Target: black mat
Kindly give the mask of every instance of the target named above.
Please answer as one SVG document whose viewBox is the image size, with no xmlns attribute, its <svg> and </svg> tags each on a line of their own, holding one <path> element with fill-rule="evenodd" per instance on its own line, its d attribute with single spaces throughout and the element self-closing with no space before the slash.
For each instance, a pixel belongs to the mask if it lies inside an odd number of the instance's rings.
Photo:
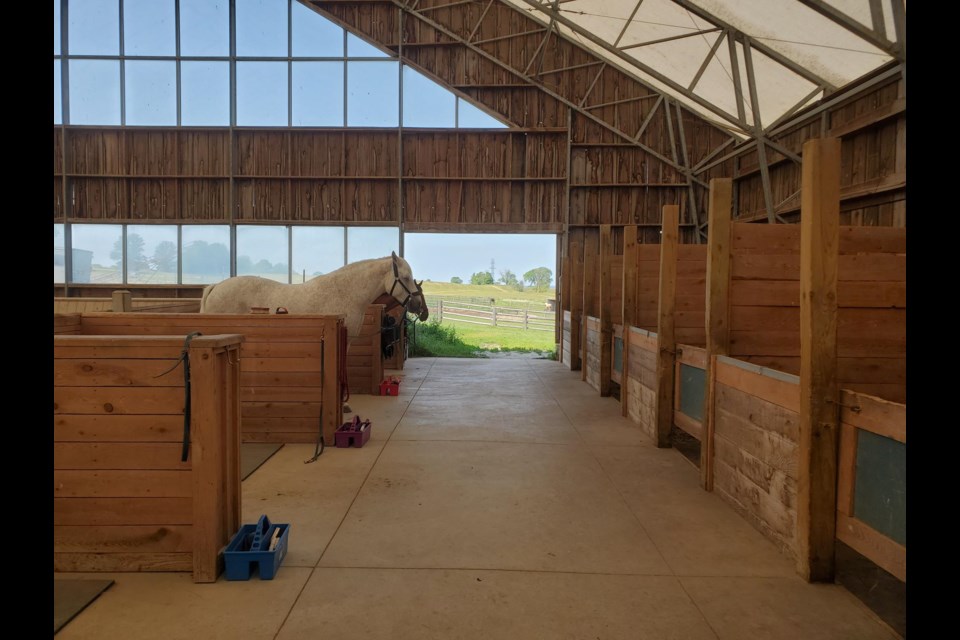
<svg viewBox="0 0 960 640">
<path fill-rule="evenodd" d="M 284 444 L 266 443 L 241 443 L 241 479 L 244 480 L 249 476 L 281 448 Z"/>
<path fill-rule="evenodd" d="M 111 580 L 60 579 L 54 579 L 54 634 L 55 634 L 115 582 Z"/>
</svg>

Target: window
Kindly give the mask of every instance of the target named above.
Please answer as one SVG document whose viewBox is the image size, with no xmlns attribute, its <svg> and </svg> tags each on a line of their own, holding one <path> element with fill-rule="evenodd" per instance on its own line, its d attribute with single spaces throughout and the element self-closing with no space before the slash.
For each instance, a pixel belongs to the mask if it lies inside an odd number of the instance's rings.
<svg viewBox="0 0 960 640">
<path fill-rule="evenodd" d="M 238 56 L 283 57 L 288 56 L 288 29 L 287 12 L 288 2 L 284 0 L 236 0 L 236 42 Z"/>
<path fill-rule="evenodd" d="M 141 0 L 124 0 L 123 5 L 124 37 L 124 54 L 130 56 L 172 56 L 176 54 L 175 15 L 175 5 L 173 0 L 152 0 L 148 2 Z M 71 1 L 71 12 L 73 6 Z"/>
<path fill-rule="evenodd" d="M 294 283 L 304 282 L 314 277 L 328 273 L 344 266 L 344 227 L 298 227 L 291 228 L 292 236 L 292 255 L 293 279 Z"/>
<path fill-rule="evenodd" d="M 71 226 L 72 282 L 81 283 L 122 283 L 122 225 L 75 224 Z"/>
<path fill-rule="evenodd" d="M 108 60 L 72 60 L 69 62 L 70 120 L 71 124 L 91 125 L 117 125 L 121 124 L 120 103 L 120 61 Z"/>
<path fill-rule="evenodd" d="M 133 284 L 176 284 L 178 280 L 178 248 L 177 227 L 173 225 L 129 225 L 127 229 L 127 255 L 126 260 L 127 282 Z"/>
<path fill-rule="evenodd" d="M 61 0 L 54 0 L 54 55 L 60 55 L 61 51 Z"/>
<path fill-rule="evenodd" d="M 181 63 L 181 124 L 185 126 L 227 126 L 230 122 L 229 62 L 185 61 Z"/>
<path fill-rule="evenodd" d="M 391 255 L 391 252 L 399 252 L 399 231 L 397 227 L 348 227 L 347 232 L 347 259 L 349 264 L 361 260 L 376 258 L 380 258 Z"/>
<path fill-rule="evenodd" d="M 348 62 L 347 67 L 348 88 L 347 117 L 347 126 L 396 127 L 399 121 L 399 107 L 398 103 L 399 87 L 398 62 Z"/>
<path fill-rule="evenodd" d="M 54 242 L 54 264 L 53 283 L 64 283 L 66 280 L 66 271 L 65 232 L 63 224 L 54 224 L 54 234 L 53 238 Z"/>
<path fill-rule="evenodd" d="M 379 57 L 386 58 L 391 57 L 379 49 L 368 43 L 364 40 L 348 32 L 347 37 L 347 56 L 351 58 Z"/>
<path fill-rule="evenodd" d="M 182 229 L 182 284 L 209 284 L 218 282 L 230 276 L 230 234 L 229 227 L 225 225 L 184 225 Z"/>
<path fill-rule="evenodd" d="M 61 67 L 62 61 L 58 59 L 53 60 L 54 68 L 54 124 L 62 124 L 62 84 Z"/>
<path fill-rule="evenodd" d="M 254 275 L 285 283 L 289 283 L 289 261 L 288 229 L 284 226 L 260 226 L 247 225 L 236 228 L 237 247 L 237 275 Z"/>
<path fill-rule="evenodd" d="M 69 54 L 74 55 L 116 55 L 120 54 L 119 43 L 119 2 L 115 0 L 71 0 L 69 5 L 68 20 L 68 32 Z"/>
<path fill-rule="evenodd" d="M 160 61 L 140 61 L 128 60 L 125 65 L 126 117 L 125 121 L 127 125 L 176 125 L 177 111 L 176 98 L 176 66 L 174 62 Z"/>
<path fill-rule="evenodd" d="M 506 128 L 506 125 L 467 101 L 458 98 L 458 128 Z"/>
<path fill-rule="evenodd" d="M 451 128 L 455 127 L 457 96 L 408 66 L 403 67 L 403 126 L 408 127 L 444 127 Z"/>
<path fill-rule="evenodd" d="M 292 2 L 292 52 L 295 57 L 344 57 L 344 30 L 298 2 Z"/>
<path fill-rule="evenodd" d="M 342 62 L 294 62 L 293 67 L 293 126 L 344 126 L 343 78 L 344 66 Z"/>
<path fill-rule="evenodd" d="M 287 103 L 287 62 L 238 62 L 237 67 L 237 124 L 241 126 L 284 126 L 288 124 Z"/>
<path fill-rule="evenodd" d="M 226 56 L 230 55 L 229 42 L 229 2 L 225 0 L 180 0 L 180 53 L 184 56 Z"/>
</svg>

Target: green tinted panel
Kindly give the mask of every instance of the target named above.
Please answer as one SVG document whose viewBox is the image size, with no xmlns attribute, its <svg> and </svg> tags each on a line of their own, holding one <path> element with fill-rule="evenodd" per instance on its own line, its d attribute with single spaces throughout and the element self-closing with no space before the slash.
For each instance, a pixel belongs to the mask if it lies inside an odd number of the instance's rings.
<svg viewBox="0 0 960 640">
<path fill-rule="evenodd" d="M 622 373 L 623 367 L 623 339 L 615 336 L 613 344 L 613 370 Z"/>
<path fill-rule="evenodd" d="M 888 537 L 905 546 L 906 540 L 906 445 L 895 440 L 863 430 L 857 430 L 857 457 L 854 499 L 854 516 Z"/>
<path fill-rule="evenodd" d="M 680 411 L 691 418 L 702 422 L 705 398 L 706 378 L 706 370 L 680 363 Z"/>
</svg>

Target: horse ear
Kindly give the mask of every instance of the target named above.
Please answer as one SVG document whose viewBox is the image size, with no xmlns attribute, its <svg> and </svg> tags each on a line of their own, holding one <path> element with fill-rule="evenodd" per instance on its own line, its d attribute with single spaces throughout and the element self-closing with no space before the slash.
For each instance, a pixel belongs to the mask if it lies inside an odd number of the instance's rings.
<svg viewBox="0 0 960 640">
<path fill-rule="evenodd" d="M 395 251 L 391 251 L 393 252 L 391 253 L 393 261 L 396 262 L 398 258 L 398 257 Z"/>
</svg>

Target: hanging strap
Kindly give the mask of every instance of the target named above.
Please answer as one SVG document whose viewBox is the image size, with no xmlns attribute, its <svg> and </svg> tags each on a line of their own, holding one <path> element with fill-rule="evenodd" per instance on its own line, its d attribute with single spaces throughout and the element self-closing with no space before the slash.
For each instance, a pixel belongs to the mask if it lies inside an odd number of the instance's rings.
<svg viewBox="0 0 960 640">
<path fill-rule="evenodd" d="M 180 356 L 171 368 L 153 378 L 161 377 L 176 369 L 182 362 L 184 366 L 184 389 L 185 393 L 184 408 L 184 424 L 181 462 L 186 462 L 189 456 L 190 440 L 191 408 L 191 380 L 190 371 L 189 348 L 191 342 L 194 337 L 201 336 L 202 332 L 192 332 L 186 336 L 183 348 Z"/>
<path fill-rule="evenodd" d="M 320 416 L 318 420 L 318 436 L 314 455 L 310 458 L 304 461 L 304 464 L 315 462 L 322 454 L 325 448 L 323 432 L 323 423 L 324 411 L 322 387 L 321 386 L 320 403 Z M 325 337 L 321 335 L 320 346 L 320 363 L 321 373 L 320 377 L 322 386 L 325 376 Z"/>
</svg>

